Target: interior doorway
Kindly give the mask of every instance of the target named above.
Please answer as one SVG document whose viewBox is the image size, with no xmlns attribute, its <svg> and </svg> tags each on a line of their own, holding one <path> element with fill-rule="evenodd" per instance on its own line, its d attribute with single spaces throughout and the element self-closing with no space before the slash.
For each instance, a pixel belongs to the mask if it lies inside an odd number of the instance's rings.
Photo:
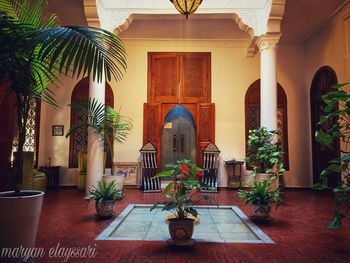
<svg viewBox="0 0 350 263">
<path fill-rule="evenodd" d="M 215 143 L 215 104 L 211 102 L 211 53 L 207 52 L 148 52 L 148 80 L 147 103 L 144 104 L 144 111 L 143 144 L 152 143 L 157 150 L 157 162 L 161 168 L 165 163 L 185 158 L 192 160 L 200 166 L 202 162 L 202 152 L 209 143 Z M 173 128 L 164 127 L 165 124 L 171 122 L 174 128 L 184 130 L 183 133 L 173 131 Z M 185 153 L 188 145 L 186 138 L 195 138 L 190 140 L 191 148 L 190 153 Z M 183 153 L 181 153 L 182 135 L 184 137 Z M 174 148 L 175 140 L 178 145 L 174 153 Z M 187 125 L 193 126 L 191 129 L 183 128 Z M 184 114 L 177 118 L 176 114 Z M 169 136 L 163 139 L 163 129 L 164 131 L 164 136 Z M 170 148 L 173 152 L 167 152 Z M 193 150 L 192 142 L 195 145 Z M 162 143 L 166 143 L 165 147 Z"/>
<path fill-rule="evenodd" d="M 162 156 L 161 158 L 162 162 L 161 164 L 163 169 L 167 163 L 173 163 L 179 160 L 186 159 L 191 160 L 194 164 L 196 161 L 196 130 L 195 123 L 194 119 L 192 115 L 184 106 L 179 105 L 174 108 L 170 110 L 164 120 L 162 128 Z"/>
<path fill-rule="evenodd" d="M 329 161 L 336 158 L 340 157 L 340 148 L 339 141 L 334 145 L 333 149 L 325 149 L 316 141 L 315 137 L 315 133 L 317 129 L 317 124 L 324 113 L 324 109 L 325 105 L 322 99 L 322 96 L 329 92 L 332 86 L 338 82 L 337 77 L 333 69 L 326 66 L 319 69 L 314 76 L 311 87 L 310 99 L 311 111 L 311 126 L 312 149 L 313 171 L 313 184 L 319 182 L 321 171 L 328 166 Z M 335 188 L 340 180 L 340 174 L 333 174 L 333 175 L 329 177 L 328 184 L 328 188 Z M 337 121 L 335 118 L 333 122 Z M 332 125 L 329 123 L 325 125 Z"/>
</svg>

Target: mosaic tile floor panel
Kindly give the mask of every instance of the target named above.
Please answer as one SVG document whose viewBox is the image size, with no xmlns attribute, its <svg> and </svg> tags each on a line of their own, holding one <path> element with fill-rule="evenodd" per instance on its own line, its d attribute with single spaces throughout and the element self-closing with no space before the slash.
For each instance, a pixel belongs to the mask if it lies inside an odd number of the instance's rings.
<svg viewBox="0 0 350 263">
<path fill-rule="evenodd" d="M 193 237 L 197 242 L 256 243 L 275 243 L 263 232 L 236 206 L 223 206 L 219 207 L 213 206 L 198 206 L 196 208 L 200 216 L 200 222 L 195 225 Z M 95 240 L 143 240 L 164 241 L 169 239 L 168 225 L 165 218 L 169 213 L 158 208 L 150 212 L 151 205 L 138 205 L 130 204 L 124 210 Z"/>
</svg>

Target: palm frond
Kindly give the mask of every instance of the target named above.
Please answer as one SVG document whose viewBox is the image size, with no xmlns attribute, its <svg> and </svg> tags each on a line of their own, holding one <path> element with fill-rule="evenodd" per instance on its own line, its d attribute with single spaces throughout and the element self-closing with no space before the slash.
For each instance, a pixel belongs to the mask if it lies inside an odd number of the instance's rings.
<svg viewBox="0 0 350 263">
<path fill-rule="evenodd" d="M 40 43 L 39 50 L 39 56 L 41 60 L 47 59 L 51 61 L 50 68 L 57 64 L 59 73 L 64 74 L 68 74 L 68 68 L 72 76 L 80 77 L 86 74 L 92 74 L 94 80 L 101 81 L 104 74 L 109 82 L 112 76 L 118 80 L 122 79 L 126 66 L 126 50 L 120 38 L 109 32 L 102 29 L 84 26 L 68 26 L 63 27 L 48 28 L 41 30 L 37 30 L 33 36 L 32 40 L 36 43 Z"/>
<path fill-rule="evenodd" d="M 33 28 L 39 29 L 40 28 L 44 28 L 56 26 L 58 25 L 58 21 L 56 16 L 52 15 L 46 19 L 45 17 L 47 2 L 47 0 L 0 0 L 0 10 L 5 13 L 9 16 L 13 17 L 17 21 L 18 21 L 22 24 L 29 25 Z"/>
</svg>

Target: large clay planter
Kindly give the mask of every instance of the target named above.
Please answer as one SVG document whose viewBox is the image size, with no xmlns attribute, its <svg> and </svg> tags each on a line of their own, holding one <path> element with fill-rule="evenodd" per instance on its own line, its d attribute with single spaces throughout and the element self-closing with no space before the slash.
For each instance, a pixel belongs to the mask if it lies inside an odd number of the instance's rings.
<svg viewBox="0 0 350 263">
<path fill-rule="evenodd" d="M 257 205 L 251 204 L 251 208 L 255 217 L 259 219 L 265 219 L 270 217 L 271 207 L 270 205 Z"/>
<path fill-rule="evenodd" d="M 115 201 L 113 200 L 106 200 L 108 201 L 96 202 L 95 201 L 95 206 L 97 214 L 99 217 L 106 218 L 112 217 L 115 213 L 114 214 L 115 205 Z"/>
<path fill-rule="evenodd" d="M 189 218 L 171 218 L 173 219 L 168 219 L 169 225 L 169 231 L 171 238 L 171 243 L 175 245 L 179 245 L 183 246 L 192 245 L 193 243 L 192 237 L 194 229 L 194 220 Z"/>
<path fill-rule="evenodd" d="M 28 190 L 22 190 L 19 195 L 15 195 L 13 191 L 5 192 L 0 192 L 0 248 L 18 248 L 22 246 L 24 248 L 34 248 L 41 211 L 44 193 L 40 191 Z M 6 262 L 22 262 L 22 259 L 15 259 L 6 259 Z"/>
<path fill-rule="evenodd" d="M 116 182 L 115 189 L 118 190 L 123 190 L 124 178 L 124 174 L 120 174 L 122 175 L 103 175 L 102 178 L 106 185 L 108 185 L 111 181 L 115 180 Z"/>
</svg>

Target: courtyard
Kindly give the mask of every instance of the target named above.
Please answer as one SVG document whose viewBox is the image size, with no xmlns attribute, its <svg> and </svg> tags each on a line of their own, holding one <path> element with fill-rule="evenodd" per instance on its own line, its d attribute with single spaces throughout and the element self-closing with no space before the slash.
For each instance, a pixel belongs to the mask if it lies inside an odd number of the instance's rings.
<svg viewBox="0 0 350 263">
<path fill-rule="evenodd" d="M 262 223 L 256 225 L 273 240 L 274 244 L 219 243 L 209 242 L 198 242 L 194 248 L 180 249 L 169 247 L 165 241 L 105 240 L 95 240 L 114 219 L 103 220 L 95 218 L 95 209 L 92 203 L 85 209 L 86 204 L 81 194 L 73 188 L 64 188 L 48 192 L 44 200 L 42 216 L 40 222 L 36 246 L 45 248 L 46 251 L 60 243 L 60 247 L 96 247 L 96 257 L 89 259 L 72 258 L 67 262 L 103 262 L 107 263 L 132 262 L 218 262 L 278 262 L 289 263 L 308 262 L 348 262 L 350 258 L 350 226 L 348 220 L 339 230 L 331 230 L 327 228 L 332 212 L 331 208 L 334 204 L 333 194 L 329 192 L 320 192 L 308 190 L 297 190 L 289 189 L 285 190 L 285 200 L 280 208 L 272 211 L 273 221 Z M 146 194 L 136 189 L 126 189 L 124 200 L 117 202 L 116 209 L 118 215 L 130 204 L 152 204 L 161 198 L 160 194 L 151 193 Z M 237 206 L 247 215 L 251 215 L 250 208 L 243 203 L 237 196 L 234 190 L 230 191 L 223 190 L 214 196 L 221 205 Z M 63 258 L 47 258 L 37 259 L 33 262 L 62 262 Z"/>
</svg>

